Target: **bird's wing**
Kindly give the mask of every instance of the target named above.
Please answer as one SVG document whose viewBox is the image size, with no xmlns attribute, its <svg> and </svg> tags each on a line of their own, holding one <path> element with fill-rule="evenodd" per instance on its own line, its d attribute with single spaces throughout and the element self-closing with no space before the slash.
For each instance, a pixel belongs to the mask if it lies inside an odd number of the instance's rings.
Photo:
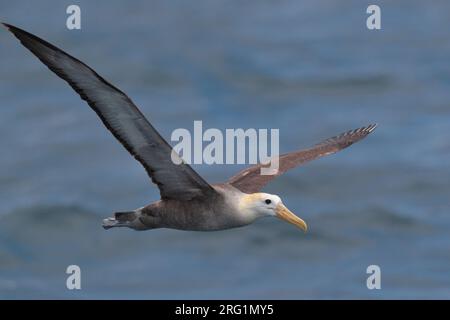
<svg viewBox="0 0 450 320">
<path fill-rule="evenodd" d="M 261 175 L 262 163 L 243 170 L 228 180 L 228 183 L 245 193 L 253 193 L 257 192 L 270 181 L 293 168 L 318 158 L 335 153 L 343 149 L 364 138 L 376 128 L 376 124 L 370 125 L 369 126 L 346 132 L 342 134 L 323 141 L 310 148 L 289 153 L 279 156 L 279 168 L 277 173 L 272 175 Z"/>
<path fill-rule="evenodd" d="M 188 165 L 183 163 L 178 165 L 174 163 L 171 158 L 172 148 L 160 135 L 148 121 L 127 95 L 104 79 L 88 66 L 82 62 L 49 43 L 25 31 L 11 25 L 4 24 L 20 41 L 23 45 L 35 55 L 52 71 L 67 82 L 89 105 L 101 119 L 103 123 L 127 150 L 143 165 L 151 179 L 158 186 L 162 199 L 172 199 L 187 200 L 215 192 L 213 188 L 198 174 Z"/>
</svg>

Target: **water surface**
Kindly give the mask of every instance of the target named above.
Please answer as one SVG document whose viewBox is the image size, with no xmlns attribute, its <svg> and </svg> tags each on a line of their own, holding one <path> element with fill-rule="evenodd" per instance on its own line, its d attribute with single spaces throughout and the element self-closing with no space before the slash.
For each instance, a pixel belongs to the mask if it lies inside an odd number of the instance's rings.
<svg viewBox="0 0 450 320">
<path fill-rule="evenodd" d="M 175 128 L 192 128 L 193 120 L 202 120 L 206 128 L 280 128 L 281 152 L 302 148 L 341 132 L 374 122 L 381 124 L 373 135 L 347 150 L 292 171 L 270 184 L 265 191 L 281 195 L 286 205 L 307 221 L 311 231 L 306 234 L 278 220 L 264 219 L 249 227 L 212 233 L 157 230 L 142 233 L 124 229 L 103 231 L 100 220 L 113 212 L 137 208 L 159 198 L 158 189 L 152 185 L 141 166 L 106 131 L 90 108 L 64 83 L 51 73 L 3 29 L 0 33 L 0 147 L 0 298 L 118 298 L 122 299 L 265 298 L 299 299 L 386 298 L 450 298 L 450 139 L 450 25 L 448 1 L 375 1 L 382 6 L 382 31 L 368 31 L 365 26 L 365 1 L 201 1 L 136 1 L 131 4 L 118 1 L 78 1 L 82 11 L 82 31 L 70 31 L 65 28 L 67 3 L 18 1 L 0 5 L 0 19 L 22 27 L 58 45 L 95 68 L 102 75 L 130 95 L 166 139 Z M 224 181 L 242 167 L 196 165 L 196 169 L 210 182 Z M 66 267 L 75 263 L 82 268 L 82 291 L 66 290 Z M 373 263 L 382 269 L 382 290 L 366 289 L 366 268 Z"/>
</svg>

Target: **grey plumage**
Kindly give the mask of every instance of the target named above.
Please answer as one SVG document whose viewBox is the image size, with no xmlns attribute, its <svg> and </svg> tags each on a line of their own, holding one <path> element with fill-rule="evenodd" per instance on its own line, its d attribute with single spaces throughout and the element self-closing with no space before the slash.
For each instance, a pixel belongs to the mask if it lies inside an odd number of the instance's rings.
<svg viewBox="0 0 450 320">
<path fill-rule="evenodd" d="M 89 105 L 97 114 L 108 129 L 127 150 L 143 165 L 153 182 L 158 185 L 162 199 L 181 199 L 188 200 L 198 196 L 204 196 L 214 191 L 208 183 L 203 180 L 189 165 L 183 163 L 179 165 L 174 164 L 171 159 L 172 148 L 160 135 L 147 120 L 127 95 L 104 79 L 91 68 L 79 60 L 73 57 L 51 44 L 23 30 L 8 24 L 4 24 L 20 41 L 28 49 L 35 55 L 52 71 L 67 82 Z"/>
<path fill-rule="evenodd" d="M 184 163 L 177 165 L 171 159 L 172 149 L 148 121 L 126 94 L 108 82 L 87 65 L 51 44 L 23 30 L 8 24 L 4 24 L 18 39 L 52 71 L 67 82 L 97 114 L 107 128 L 116 138 L 143 166 L 151 179 L 159 188 L 162 199 L 142 208 L 126 212 L 117 212 L 114 217 L 105 219 L 103 225 L 107 229 L 114 227 L 127 227 L 138 230 L 143 230 L 163 227 L 185 230 L 208 231 L 244 226 L 263 216 L 277 216 L 306 230 L 306 224 L 285 207 L 278 196 L 256 192 L 271 180 L 293 168 L 323 156 L 337 152 L 366 137 L 376 126 L 372 125 L 348 132 L 329 139 L 308 149 L 285 154 L 279 157 L 279 172 L 270 176 L 260 174 L 261 165 L 256 165 L 242 171 L 223 184 L 210 185 L 188 165 Z"/>
</svg>

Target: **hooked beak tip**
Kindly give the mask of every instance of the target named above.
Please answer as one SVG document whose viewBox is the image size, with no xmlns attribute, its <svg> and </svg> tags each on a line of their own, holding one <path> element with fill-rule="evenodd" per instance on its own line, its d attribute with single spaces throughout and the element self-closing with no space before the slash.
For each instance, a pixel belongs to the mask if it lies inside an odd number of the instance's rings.
<svg viewBox="0 0 450 320">
<path fill-rule="evenodd" d="M 282 204 L 281 204 L 277 206 L 276 211 L 276 216 L 281 219 L 296 226 L 301 229 L 306 233 L 308 229 L 306 222 L 297 216 L 288 209 Z"/>
</svg>

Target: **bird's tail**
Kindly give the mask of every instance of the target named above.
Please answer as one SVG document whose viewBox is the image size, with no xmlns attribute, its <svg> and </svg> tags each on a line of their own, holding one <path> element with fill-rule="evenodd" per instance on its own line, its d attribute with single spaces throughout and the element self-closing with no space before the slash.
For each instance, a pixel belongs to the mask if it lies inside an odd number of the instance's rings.
<svg viewBox="0 0 450 320">
<path fill-rule="evenodd" d="M 103 220 L 103 224 L 102 225 L 104 229 L 108 229 L 116 227 L 128 227 L 136 230 L 140 230 L 145 229 L 145 227 L 139 218 L 141 214 L 141 210 L 136 210 L 134 211 L 118 212 L 114 213 L 114 217 L 110 217 Z"/>
</svg>

